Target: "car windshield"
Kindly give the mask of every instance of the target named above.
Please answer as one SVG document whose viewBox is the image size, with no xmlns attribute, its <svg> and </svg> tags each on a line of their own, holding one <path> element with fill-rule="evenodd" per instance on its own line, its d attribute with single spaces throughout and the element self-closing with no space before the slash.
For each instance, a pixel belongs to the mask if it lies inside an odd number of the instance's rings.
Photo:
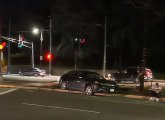
<svg viewBox="0 0 165 120">
<path fill-rule="evenodd" d="M 137 69 L 132 68 L 128 68 L 127 71 L 127 73 L 134 74 L 136 74 L 138 72 Z"/>
<path fill-rule="evenodd" d="M 33 70 L 41 70 L 38 68 L 33 68 Z"/>
</svg>

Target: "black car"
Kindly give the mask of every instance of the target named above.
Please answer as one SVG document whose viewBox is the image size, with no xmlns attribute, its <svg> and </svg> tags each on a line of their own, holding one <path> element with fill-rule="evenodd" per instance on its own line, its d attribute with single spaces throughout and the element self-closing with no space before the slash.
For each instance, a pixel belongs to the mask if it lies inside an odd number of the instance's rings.
<svg viewBox="0 0 165 120">
<path fill-rule="evenodd" d="M 128 67 L 124 69 L 119 71 L 120 72 L 114 73 L 113 73 L 109 76 L 111 76 L 110 79 L 119 82 L 117 83 L 122 82 L 130 81 L 136 83 L 137 83 L 139 82 L 139 78 L 140 68 L 138 67 Z M 153 78 L 152 73 L 152 71 L 150 69 L 146 68 L 145 67 L 144 74 L 144 79 L 145 81 L 150 80 Z"/>
<path fill-rule="evenodd" d="M 139 81 L 138 78 L 139 72 L 139 68 L 133 67 L 128 67 L 128 68 L 120 70 L 119 72 L 113 73 L 111 75 L 111 80 L 117 81 L 118 83 L 123 82 L 130 81 L 136 83 Z"/>
<path fill-rule="evenodd" d="M 104 78 L 104 77 L 99 74 L 94 72 L 87 71 L 73 70 L 75 71 L 71 71 L 61 76 L 59 81 L 59 85 L 61 88 L 62 89 L 75 90 L 84 92 L 87 95 L 93 95 L 94 93 L 101 92 L 114 92 L 117 86 L 117 83 L 113 81 L 109 81 Z"/>
<path fill-rule="evenodd" d="M 18 73 L 22 76 L 42 76 L 42 77 L 46 75 L 46 71 L 42 69 L 38 68 L 31 68 L 23 71 L 21 71 Z"/>
</svg>

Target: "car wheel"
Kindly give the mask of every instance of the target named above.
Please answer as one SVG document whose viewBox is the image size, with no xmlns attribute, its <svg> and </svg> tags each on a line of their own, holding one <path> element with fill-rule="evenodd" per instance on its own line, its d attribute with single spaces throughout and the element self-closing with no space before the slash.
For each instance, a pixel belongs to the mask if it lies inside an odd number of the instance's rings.
<svg viewBox="0 0 165 120">
<path fill-rule="evenodd" d="M 93 90 L 91 86 L 92 85 L 89 85 L 85 87 L 85 91 L 84 91 L 86 95 L 93 95 L 94 93 L 93 94 Z"/>
<path fill-rule="evenodd" d="M 61 88 L 62 90 L 66 90 L 67 86 L 66 82 L 62 82 L 61 84 Z"/>
</svg>

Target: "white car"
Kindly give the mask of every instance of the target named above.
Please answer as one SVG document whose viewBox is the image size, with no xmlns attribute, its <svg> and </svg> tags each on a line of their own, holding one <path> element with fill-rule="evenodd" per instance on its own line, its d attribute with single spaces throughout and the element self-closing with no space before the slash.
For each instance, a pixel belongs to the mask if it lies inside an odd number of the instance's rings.
<svg viewBox="0 0 165 120">
<path fill-rule="evenodd" d="M 38 68 L 31 68 L 23 71 L 21 71 L 18 73 L 22 76 L 40 76 L 44 77 L 46 75 L 46 71 L 42 69 Z"/>
</svg>

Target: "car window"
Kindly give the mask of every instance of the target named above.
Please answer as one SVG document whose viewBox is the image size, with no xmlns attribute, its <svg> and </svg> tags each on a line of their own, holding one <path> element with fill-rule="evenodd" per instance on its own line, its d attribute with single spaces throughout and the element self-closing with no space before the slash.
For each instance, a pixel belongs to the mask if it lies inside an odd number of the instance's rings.
<svg viewBox="0 0 165 120">
<path fill-rule="evenodd" d="M 85 75 L 81 73 L 80 72 L 77 76 L 77 78 L 81 79 L 85 77 Z"/>
<path fill-rule="evenodd" d="M 67 73 L 67 77 L 71 80 L 75 79 L 77 76 L 77 72 L 73 71 L 71 71 Z"/>
<path fill-rule="evenodd" d="M 27 69 L 27 71 L 33 71 L 33 69 L 29 68 L 31 69 Z"/>
<path fill-rule="evenodd" d="M 127 73 L 134 74 L 138 73 L 138 72 L 136 68 L 134 69 L 127 69 Z"/>
<path fill-rule="evenodd" d="M 88 74 L 88 77 L 92 79 L 95 78 L 96 79 L 100 79 L 100 80 L 105 78 L 102 78 L 104 77 L 98 74 Z"/>
</svg>

